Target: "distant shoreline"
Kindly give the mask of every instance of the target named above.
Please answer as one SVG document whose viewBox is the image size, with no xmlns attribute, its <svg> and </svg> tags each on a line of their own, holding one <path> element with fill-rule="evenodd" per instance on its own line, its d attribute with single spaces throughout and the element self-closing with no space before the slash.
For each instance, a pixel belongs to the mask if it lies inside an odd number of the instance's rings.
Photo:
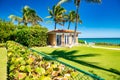
<svg viewBox="0 0 120 80">
<path fill-rule="evenodd" d="M 96 43 L 102 43 L 115 44 L 120 44 L 120 38 L 77 38 L 80 40 L 86 41 L 87 43 L 91 42 Z"/>
<path fill-rule="evenodd" d="M 105 37 L 105 38 L 114 38 L 120 38 L 120 37 Z M 104 38 L 103 36 L 99 38 Z M 80 38 L 80 37 L 79 36 L 79 38 Z M 89 37 L 88 36 L 88 38 L 89 38 Z"/>
</svg>

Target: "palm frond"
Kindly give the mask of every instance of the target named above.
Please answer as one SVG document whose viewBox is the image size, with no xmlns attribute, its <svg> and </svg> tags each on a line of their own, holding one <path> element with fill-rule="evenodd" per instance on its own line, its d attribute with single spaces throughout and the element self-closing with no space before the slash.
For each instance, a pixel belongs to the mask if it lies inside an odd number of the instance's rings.
<svg viewBox="0 0 120 80">
<path fill-rule="evenodd" d="M 57 4 L 57 6 L 59 6 L 64 3 L 67 2 L 72 1 L 70 0 L 60 0 Z"/>
<path fill-rule="evenodd" d="M 97 3 L 101 3 L 101 0 L 85 0 L 88 2 Z"/>
<path fill-rule="evenodd" d="M 53 16 L 46 16 L 48 17 L 44 17 L 47 18 L 53 18 Z"/>
</svg>

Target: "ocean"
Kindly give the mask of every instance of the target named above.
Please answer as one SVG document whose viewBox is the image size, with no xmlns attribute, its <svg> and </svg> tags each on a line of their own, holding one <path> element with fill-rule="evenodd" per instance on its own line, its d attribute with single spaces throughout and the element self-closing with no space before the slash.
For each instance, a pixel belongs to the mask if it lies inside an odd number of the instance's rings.
<svg viewBox="0 0 120 80">
<path fill-rule="evenodd" d="M 87 43 L 91 42 L 98 43 L 104 43 L 102 42 L 107 43 L 116 44 L 120 44 L 120 38 L 79 38 L 79 40 L 83 40 L 87 42 Z"/>
</svg>

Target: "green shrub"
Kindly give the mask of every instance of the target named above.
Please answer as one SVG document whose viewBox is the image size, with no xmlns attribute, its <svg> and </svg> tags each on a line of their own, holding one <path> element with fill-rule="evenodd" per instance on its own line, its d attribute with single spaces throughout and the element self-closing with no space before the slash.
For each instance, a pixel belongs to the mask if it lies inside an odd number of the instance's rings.
<svg viewBox="0 0 120 80">
<path fill-rule="evenodd" d="M 28 28 L 17 30 L 15 34 L 15 41 L 20 43 L 24 45 L 29 47 L 34 46 L 46 46 L 47 44 L 47 30 L 41 30 L 40 28 L 36 28 L 38 29 L 31 27 L 33 28 Z"/>
<path fill-rule="evenodd" d="M 0 43 L 3 43 L 7 41 L 8 39 L 9 41 L 9 37 L 16 28 L 15 25 L 10 22 L 8 22 L 0 20 Z"/>
<path fill-rule="evenodd" d="M 63 65 L 59 63 L 52 61 L 48 61 L 44 60 L 41 56 L 36 53 L 31 51 L 19 44 L 11 41 L 9 41 L 6 43 L 7 47 L 7 52 L 8 50 L 7 55 L 8 59 L 7 66 L 7 71 L 8 71 L 7 73 L 8 77 L 7 75 L 8 80 L 64 80 L 66 78 L 67 80 L 71 78 L 72 74 L 77 75 L 77 72 L 74 71 L 70 69 L 65 69 L 67 68 Z M 65 75 L 67 74 L 68 76 Z"/>
<path fill-rule="evenodd" d="M 47 28 L 43 27 L 39 25 L 31 26 L 30 27 L 22 25 L 14 25 L 13 23 L 1 20 L 0 21 L 0 43 L 4 43 L 9 40 L 12 40 L 22 44 L 26 46 L 30 46 L 28 47 L 35 46 L 46 46 L 47 44 L 47 30 L 48 32 Z"/>
<path fill-rule="evenodd" d="M 85 41 L 83 40 L 78 40 L 78 44 L 79 43 L 85 44 Z"/>
</svg>

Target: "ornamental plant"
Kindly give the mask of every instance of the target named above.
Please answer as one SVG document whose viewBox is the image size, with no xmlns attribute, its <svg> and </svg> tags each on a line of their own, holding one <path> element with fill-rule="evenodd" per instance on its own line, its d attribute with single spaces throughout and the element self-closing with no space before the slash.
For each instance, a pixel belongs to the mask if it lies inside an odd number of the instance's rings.
<svg viewBox="0 0 120 80">
<path fill-rule="evenodd" d="M 77 72 L 71 69 L 67 69 L 66 66 L 63 65 L 59 63 L 54 61 L 50 61 L 50 60 L 48 61 L 43 58 L 43 57 L 38 54 L 34 52 L 33 52 L 26 47 L 23 46 L 17 43 L 12 41 L 9 41 L 6 43 L 7 53 L 8 60 L 7 65 L 7 75 L 8 80 L 67 80 L 72 79 L 73 76 L 71 75 L 75 75 L 74 76 L 78 74 Z"/>
</svg>

